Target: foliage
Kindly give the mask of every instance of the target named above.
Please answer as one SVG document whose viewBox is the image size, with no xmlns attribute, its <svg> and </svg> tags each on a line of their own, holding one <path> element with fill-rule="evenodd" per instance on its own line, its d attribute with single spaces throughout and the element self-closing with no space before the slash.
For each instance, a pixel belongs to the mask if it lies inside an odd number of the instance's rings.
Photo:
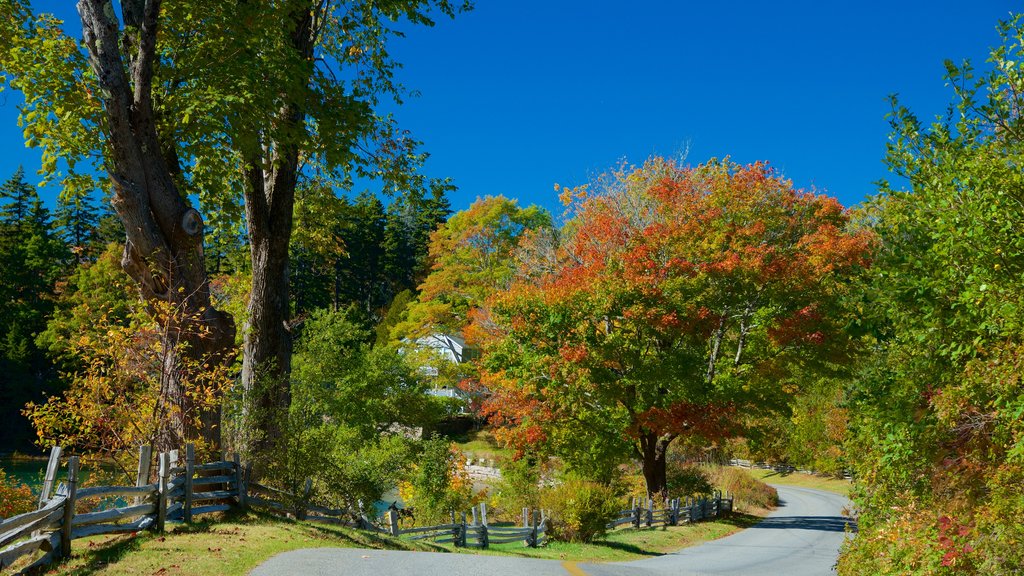
<svg viewBox="0 0 1024 576">
<path fill-rule="evenodd" d="M 442 407 L 425 393 L 426 385 L 421 375 L 409 365 L 395 347 L 371 345 L 374 335 L 358 318 L 360 311 L 354 306 L 338 311 L 320 310 L 313 312 L 303 326 L 294 361 L 293 384 L 293 404 L 314 406 L 333 422 L 340 423 L 359 431 L 363 438 L 370 438 L 396 426 L 426 428 L 441 415 Z"/>
<path fill-rule="evenodd" d="M 51 396 L 41 403 L 30 402 L 23 411 L 37 431 L 37 443 L 44 447 L 58 445 L 92 460 L 113 459 L 127 476 L 131 477 L 139 445 L 157 445 L 178 427 L 198 429 L 203 411 L 219 404 L 219 396 L 230 384 L 231 380 L 226 367 L 209 361 L 191 368 L 204 375 L 200 382 L 188 382 L 187 403 L 170 402 L 177 380 L 169 372 L 175 364 L 169 358 L 180 357 L 184 345 L 168 327 L 180 321 L 181 310 L 165 306 L 143 307 L 138 300 L 124 310 L 96 308 L 88 311 L 93 322 L 87 329 L 72 333 L 54 329 L 55 347 L 76 361 L 65 377 L 71 382 L 62 396 Z M 211 446 L 198 443 L 197 454 L 206 454 Z M 88 301 L 78 306 L 104 305 L 101 299 Z M 114 299 L 114 306 L 125 304 Z"/>
<path fill-rule="evenodd" d="M 559 541 L 578 542 L 590 542 L 604 535 L 607 529 L 606 525 L 617 517 L 622 505 L 621 499 L 610 486 L 591 481 L 578 479 L 570 479 L 544 490 L 541 495 L 541 506 L 550 513 L 550 537 Z"/>
<path fill-rule="evenodd" d="M 406 505 L 416 508 L 417 522 L 425 524 L 438 523 L 448 521 L 451 513 L 459 513 L 471 507 L 474 497 L 472 483 L 465 468 L 465 457 L 455 445 L 442 438 L 436 436 L 422 442 L 410 477 L 399 485 L 400 494 Z"/>
<path fill-rule="evenodd" d="M 540 463 L 537 459 L 521 458 L 504 462 L 501 468 L 501 478 L 496 487 L 492 499 L 492 506 L 498 514 L 503 512 L 514 519 L 523 508 L 535 509 L 539 507 L 541 490 L 540 484 L 542 473 Z"/>
<path fill-rule="evenodd" d="M 8 476 L 4 470 L 0 468 L 0 519 L 6 518 L 34 510 L 36 507 L 36 500 L 29 486 L 23 483 L 18 482 L 13 476 Z"/>
<path fill-rule="evenodd" d="M 778 505 L 778 495 L 776 489 L 755 478 L 742 469 L 731 467 L 713 466 L 707 468 L 707 476 L 712 485 L 717 489 L 734 497 L 734 509 L 743 511 L 761 509 L 771 509 Z"/>
<path fill-rule="evenodd" d="M 835 199 L 798 190 L 763 163 L 744 166 L 717 160 L 693 168 L 655 157 L 639 168 L 625 167 L 595 182 L 590 188 L 564 191 L 573 216 L 558 234 L 530 234 L 520 242 L 517 275 L 510 288 L 492 297 L 489 324 L 480 328 L 494 336 L 486 352 L 483 385 L 494 392 L 487 409 L 513 446 L 545 445 L 580 473 L 609 473 L 628 455 L 641 459 L 650 494 L 664 491 L 666 449 L 679 437 L 716 441 L 741 432 L 739 413 L 754 414 L 781 409 L 800 386 L 793 372 L 823 369 L 841 361 L 852 349 L 837 298 L 846 290 L 846 278 L 865 263 L 870 236 L 846 230 L 848 215 Z"/>
<path fill-rule="evenodd" d="M 840 565 L 844 574 L 1018 573 L 1024 569 L 1019 518 L 1024 509 L 1021 486 L 1024 481 L 1024 433 L 1020 373 L 1024 299 L 1024 239 L 1019 230 L 1024 217 L 1022 158 L 1024 93 L 1024 20 L 1019 15 L 999 25 L 1003 45 L 992 49 L 988 67 L 977 72 L 969 63 L 947 63 L 947 81 L 956 94 L 948 114 L 927 126 L 893 98 L 892 133 L 886 159 L 890 169 L 910 187 L 903 191 L 883 182 L 881 193 L 865 206 L 863 218 L 879 238 L 880 253 L 863 289 L 862 322 L 876 353 L 862 365 L 849 394 L 850 418 L 847 451 L 857 475 L 856 502 L 861 511 L 859 536 L 850 545 Z"/>
<path fill-rule="evenodd" d="M 841 476 L 847 466 L 843 447 L 848 435 L 849 408 L 845 404 L 844 380 L 823 378 L 812 382 L 805 391 L 794 399 L 790 424 L 781 436 L 785 439 L 787 460 L 790 464 L 834 476 Z"/>
<path fill-rule="evenodd" d="M 56 372 L 43 347 L 34 342 L 36 335 L 46 327 L 47 317 L 53 311 L 55 302 L 55 287 L 64 273 L 65 264 L 70 260 L 70 253 L 60 238 L 59 232 L 33 186 L 24 181 L 24 172 L 20 168 L 0 186 L 0 270 L 3 276 L 0 286 L 0 436 L 9 442 L 8 448 L 27 447 L 31 441 L 31 428 L 17 414 L 26 401 L 40 401 L 45 393 L 53 392 L 56 387 Z"/>
<path fill-rule="evenodd" d="M 419 300 L 409 308 L 406 324 L 399 329 L 403 336 L 420 337 L 435 333 L 459 335 L 468 324 L 473 310 L 480 308 L 490 294 L 509 285 L 515 272 L 514 250 L 520 237 L 531 231 L 551 227 L 550 215 L 536 206 L 521 209 L 515 201 L 501 196 L 478 198 L 469 208 L 454 215 L 430 237 L 431 271 L 421 286 Z"/>
<path fill-rule="evenodd" d="M 700 497 L 710 496 L 713 491 L 710 475 L 706 469 L 698 465 L 679 459 L 669 459 L 667 466 L 667 493 L 672 497 L 677 498 Z"/>
<path fill-rule="evenodd" d="M 85 262 L 76 267 L 62 287 L 57 297 L 56 307 L 45 328 L 37 337 L 36 342 L 52 356 L 59 359 L 66 365 L 73 367 L 77 364 L 75 341 L 85 334 L 97 339 L 105 337 L 105 330 L 112 325 L 125 327 L 130 323 L 140 304 L 138 292 L 120 266 L 121 245 L 109 244 L 94 262 Z"/>
</svg>

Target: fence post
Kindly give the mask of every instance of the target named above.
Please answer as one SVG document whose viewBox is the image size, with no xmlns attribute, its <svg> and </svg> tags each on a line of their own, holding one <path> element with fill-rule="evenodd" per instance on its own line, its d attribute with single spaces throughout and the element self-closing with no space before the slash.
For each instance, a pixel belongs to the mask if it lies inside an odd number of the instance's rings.
<svg viewBox="0 0 1024 576">
<path fill-rule="evenodd" d="M 478 519 L 477 510 L 475 506 L 474 505 L 471 509 L 472 521 L 471 525 L 476 526 L 478 523 Z"/>
<path fill-rule="evenodd" d="M 479 538 L 481 543 L 481 548 L 488 548 L 489 544 L 488 524 L 487 517 L 487 506 L 485 502 L 481 502 L 480 507 L 481 525 Z"/>
<path fill-rule="evenodd" d="M 530 547 L 535 548 L 538 546 L 538 539 L 537 520 L 538 516 L 536 510 L 534 510 L 532 515 L 531 524 L 531 531 L 528 542 Z"/>
<path fill-rule="evenodd" d="M 246 505 L 246 480 L 242 470 L 242 461 L 237 451 L 234 455 L 234 494 L 239 502 L 239 507 L 245 509 Z"/>
<path fill-rule="evenodd" d="M 305 520 L 307 516 L 307 509 L 309 504 L 312 484 L 312 478 L 307 478 L 304 488 L 299 509 L 296 512 L 296 518 L 299 520 Z"/>
<path fill-rule="evenodd" d="M 63 524 L 61 530 L 61 555 L 66 558 L 70 556 L 71 550 L 72 520 L 75 514 L 75 506 L 79 468 L 79 458 L 73 455 L 69 460 L 68 465 L 67 488 L 67 495 L 64 505 L 64 513 Z"/>
<path fill-rule="evenodd" d="M 524 507 L 522 511 L 522 524 L 523 528 L 529 528 L 529 507 Z"/>
<path fill-rule="evenodd" d="M 42 488 L 40 495 L 38 506 L 40 508 L 44 507 L 49 498 L 49 494 L 53 488 L 59 466 L 59 462 L 62 449 L 60 446 L 53 446 L 49 458 Z"/>
<path fill-rule="evenodd" d="M 188 443 L 186 447 L 185 478 L 184 486 L 185 488 L 184 497 L 183 520 L 186 523 L 190 523 L 192 519 L 193 489 L 193 481 L 195 461 L 194 444 Z"/>
<path fill-rule="evenodd" d="M 165 529 L 165 525 L 168 499 L 168 482 L 170 471 L 170 461 L 169 454 L 162 452 L 159 455 L 158 503 L 157 501 L 157 521 L 156 528 L 158 533 L 163 533 Z"/>
<path fill-rule="evenodd" d="M 653 522 L 654 502 L 653 498 L 648 498 L 647 502 L 646 521 L 646 525 L 648 528 L 652 526 Z"/>
<path fill-rule="evenodd" d="M 149 480 L 151 468 L 151 463 L 152 449 L 151 445 L 145 444 L 139 446 L 139 455 L 137 477 L 136 486 L 139 487 L 149 484 Z M 136 497 L 133 504 L 137 505 L 141 503 L 143 497 Z"/>
<path fill-rule="evenodd" d="M 460 533 L 459 526 L 456 521 L 456 515 L 454 510 L 450 510 L 450 524 L 454 527 L 452 528 L 453 544 L 458 547 L 459 535 Z"/>
<path fill-rule="evenodd" d="M 467 514 L 464 512 L 462 513 L 460 530 L 459 541 L 456 546 L 466 547 L 467 543 Z"/>
<path fill-rule="evenodd" d="M 642 509 L 640 500 L 638 498 L 634 498 L 633 505 L 633 524 L 635 529 L 639 529 L 641 525 L 641 517 Z"/>
<path fill-rule="evenodd" d="M 393 508 L 389 508 L 388 513 L 389 527 L 389 531 L 392 536 L 396 537 L 399 535 L 398 516 L 398 511 Z"/>
</svg>

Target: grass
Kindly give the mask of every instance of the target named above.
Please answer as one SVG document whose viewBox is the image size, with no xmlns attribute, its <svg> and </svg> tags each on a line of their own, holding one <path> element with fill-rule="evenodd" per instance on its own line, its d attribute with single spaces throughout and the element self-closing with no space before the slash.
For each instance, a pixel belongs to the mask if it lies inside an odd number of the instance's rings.
<svg viewBox="0 0 1024 576">
<path fill-rule="evenodd" d="M 250 513 L 216 516 L 188 526 L 176 526 L 161 536 L 145 532 L 136 535 L 102 536 L 75 540 L 70 560 L 53 566 L 46 574 L 76 576 L 101 575 L 187 575 L 204 576 L 246 574 L 262 562 L 279 553 L 291 550 L 316 547 L 365 548 L 415 550 L 441 550 L 440 546 L 402 541 L 365 532 L 329 525 L 290 521 L 260 514 Z"/>
<path fill-rule="evenodd" d="M 512 455 L 512 451 L 498 444 L 491 432 L 486 430 L 482 430 L 458 435 L 452 438 L 459 448 L 469 457 L 475 459 L 484 458 L 491 461 L 509 459 Z"/>
<path fill-rule="evenodd" d="M 458 549 L 458 553 L 472 553 L 582 562 L 624 562 L 657 556 L 726 536 L 756 524 L 761 518 L 750 514 L 734 513 L 715 520 L 689 525 L 636 530 L 632 528 L 621 528 L 611 532 L 602 539 L 586 544 L 580 543 L 552 542 L 541 548 L 527 548 L 515 543 L 496 545 L 486 550 L 472 551 Z"/>
<path fill-rule="evenodd" d="M 115 575 L 243 575 L 274 555 L 296 549 L 322 547 L 351 547 L 498 555 L 585 562 L 612 562 L 634 560 L 655 556 L 725 536 L 756 523 L 760 517 L 737 513 L 713 521 L 675 527 L 634 530 L 630 528 L 615 530 L 601 540 L 590 544 L 554 543 L 537 549 L 526 548 L 517 543 L 498 545 L 487 550 L 463 549 L 423 542 L 412 542 L 335 526 L 283 520 L 262 514 L 222 514 L 189 526 L 175 526 L 162 536 L 146 532 L 135 535 L 93 537 L 75 541 L 71 559 L 53 566 L 45 573 L 66 576 Z"/>
<path fill-rule="evenodd" d="M 828 491 L 846 496 L 850 494 L 851 485 L 850 481 L 842 479 L 832 478 L 795 472 L 789 473 L 758 469 L 743 469 L 754 477 L 767 483 L 802 487 Z"/>
</svg>

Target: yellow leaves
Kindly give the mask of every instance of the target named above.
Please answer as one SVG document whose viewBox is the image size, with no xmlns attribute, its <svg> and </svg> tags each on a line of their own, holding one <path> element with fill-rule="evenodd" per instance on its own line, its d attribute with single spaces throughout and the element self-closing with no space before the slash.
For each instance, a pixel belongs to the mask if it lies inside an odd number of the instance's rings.
<svg viewBox="0 0 1024 576">
<path fill-rule="evenodd" d="M 563 205 L 568 207 L 570 205 L 575 201 L 585 200 L 588 196 L 588 185 L 581 185 L 573 188 L 561 186 L 556 183 L 553 188 L 557 194 L 559 199 Z"/>
</svg>

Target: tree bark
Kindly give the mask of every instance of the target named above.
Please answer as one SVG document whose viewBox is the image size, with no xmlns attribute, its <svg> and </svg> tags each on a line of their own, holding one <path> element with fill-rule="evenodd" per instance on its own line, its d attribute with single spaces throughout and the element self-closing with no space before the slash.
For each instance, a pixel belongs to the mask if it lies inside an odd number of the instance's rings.
<svg viewBox="0 0 1024 576">
<path fill-rule="evenodd" d="M 151 96 L 160 0 L 130 0 L 122 2 L 123 36 L 111 0 L 79 0 L 77 7 L 82 22 L 84 41 L 92 67 L 102 89 L 100 96 L 105 114 L 105 136 L 109 151 L 105 161 L 113 187 L 112 205 L 125 226 L 126 238 L 122 266 L 138 285 L 142 296 L 150 303 L 166 302 L 172 306 L 165 325 L 167 341 L 183 345 L 165 354 L 164 375 L 168 401 L 178 408 L 168 429 L 157 441 L 158 450 L 178 449 L 186 440 L 203 439 L 216 447 L 220 445 L 219 410 L 208 410 L 200 415 L 201 424 L 193 426 L 188 419 L 198 411 L 189 398 L 187 384 L 203 380 L 199 367 L 204 362 L 226 360 L 234 339 L 234 325 L 230 316 L 212 307 L 204 262 L 202 218 L 178 189 L 160 152 L 163 148 L 157 133 Z"/>
<path fill-rule="evenodd" d="M 664 497 L 667 493 L 667 449 L 671 440 L 651 432 L 643 432 L 639 438 L 639 448 L 642 464 L 642 470 L 645 480 L 648 496 L 652 498 Z"/>
<path fill-rule="evenodd" d="M 290 318 L 289 289 L 289 247 L 292 228 L 295 193 L 298 179 L 300 140 L 295 134 L 303 134 L 306 115 L 302 104 L 304 95 L 282 91 L 280 108 L 271 120 L 277 133 L 286 135 L 284 140 L 276 140 L 265 133 L 254 138 L 261 146 L 246 153 L 248 187 L 245 191 L 245 207 L 250 245 L 253 276 L 244 341 L 242 384 L 246 394 L 247 422 L 252 437 L 246 449 L 251 453 L 267 452 L 280 436 L 280 419 L 287 411 L 290 401 L 289 379 L 292 344 L 288 326 Z M 307 78 L 311 77 L 318 13 L 311 4 L 299 7 L 293 12 L 289 47 L 295 51 L 293 56 L 307 67 Z"/>
</svg>

